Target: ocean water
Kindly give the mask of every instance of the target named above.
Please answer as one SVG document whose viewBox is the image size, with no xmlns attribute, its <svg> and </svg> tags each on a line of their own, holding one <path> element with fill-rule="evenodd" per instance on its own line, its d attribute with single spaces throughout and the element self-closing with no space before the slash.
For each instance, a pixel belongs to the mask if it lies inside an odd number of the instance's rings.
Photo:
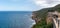
<svg viewBox="0 0 60 28">
<path fill-rule="evenodd" d="M 31 18 L 31 16 L 32 12 L 24 11 L 0 11 L 0 28 L 31 28 L 31 27 L 34 22 Z"/>
</svg>

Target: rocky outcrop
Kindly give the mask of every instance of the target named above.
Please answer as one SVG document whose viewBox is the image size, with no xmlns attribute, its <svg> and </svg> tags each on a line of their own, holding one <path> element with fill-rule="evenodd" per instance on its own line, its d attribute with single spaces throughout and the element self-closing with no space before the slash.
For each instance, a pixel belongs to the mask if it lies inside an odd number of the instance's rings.
<svg viewBox="0 0 60 28">
<path fill-rule="evenodd" d="M 42 23 L 43 28 L 48 27 L 48 28 L 52 28 L 52 24 L 51 25 L 49 25 L 52 21 L 51 17 L 48 16 L 48 10 L 54 10 L 55 11 L 55 10 L 57 11 L 60 12 L 60 4 L 56 5 L 55 7 L 51 7 L 51 8 L 44 8 L 38 11 L 34 11 L 34 12 L 32 12 L 32 19 L 35 20 L 36 23 L 38 24 L 34 25 L 34 28 L 38 28 L 38 27 L 40 28 L 39 26 L 41 26 L 41 23 Z M 46 24 L 48 24 L 48 26 Z M 45 24 L 46 26 L 44 26 Z M 53 12 L 53 11 L 52 11 Z M 42 22 L 41 22 L 42 21 Z M 39 22 L 39 23 L 38 22 Z M 41 23 L 40 22 L 41 22 Z M 42 28 L 42 27 L 41 27 Z"/>
<path fill-rule="evenodd" d="M 37 17 L 36 13 L 32 13 L 32 19 L 35 20 L 36 24 L 37 23 L 41 21 L 41 18 Z"/>
</svg>

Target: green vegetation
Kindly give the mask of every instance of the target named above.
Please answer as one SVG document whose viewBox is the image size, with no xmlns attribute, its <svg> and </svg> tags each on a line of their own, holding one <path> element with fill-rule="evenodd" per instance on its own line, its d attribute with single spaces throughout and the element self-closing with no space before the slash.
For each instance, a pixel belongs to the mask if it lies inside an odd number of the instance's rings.
<svg viewBox="0 0 60 28">
<path fill-rule="evenodd" d="M 32 12 L 36 14 L 36 18 L 40 17 L 41 18 L 41 22 L 39 22 L 32 27 L 33 28 L 53 28 L 53 24 L 51 23 L 47 24 L 46 22 L 46 18 L 47 16 L 48 10 L 55 10 L 59 12 L 60 12 L 60 4 L 58 5 L 54 6 L 56 7 L 46 8 L 42 9 L 38 11 L 36 11 Z"/>
</svg>

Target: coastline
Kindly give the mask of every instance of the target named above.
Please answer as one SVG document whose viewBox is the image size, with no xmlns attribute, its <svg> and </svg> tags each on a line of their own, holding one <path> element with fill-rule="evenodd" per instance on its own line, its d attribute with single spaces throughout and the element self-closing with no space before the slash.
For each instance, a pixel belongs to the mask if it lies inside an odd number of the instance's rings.
<svg viewBox="0 0 60 28">
<path fill-rule="evenodd" d="M 32 28 L 36 23 L 35 20 L 30 20 L 32 21 L 33 21 L 33 22 L 30 27 Z"/>
<path fill-rule="evenodd" d="M 32 13 L 30 16 L 30 22 L 31 20 L 32 22 L 30 26 L 30 28 L 31 28 L 36 24 L 35 19 L 34 21 L 31 17 L 32 17 Z"/>
</svg>

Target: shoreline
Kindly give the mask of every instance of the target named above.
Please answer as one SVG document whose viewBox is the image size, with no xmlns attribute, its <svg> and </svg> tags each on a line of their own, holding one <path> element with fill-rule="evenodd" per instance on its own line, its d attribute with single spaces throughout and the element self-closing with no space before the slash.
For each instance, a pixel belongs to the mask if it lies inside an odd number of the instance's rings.
<svg viewBox="0 0 60 28">
<path fill-rule="evenodd" d="M 30 28 L 34 27 L 32 26 L 36 24 L 35 20 L 31 19 L 30 19 L 32 22 L 30 26 Z"/>
<path fill-rule="evenodd" d="M 30 28 L 31 28 L 36 24 L 35 19 L 34 21 L 31 17 L 30 21 L 31 19 L 32 23 L 30 26 Z M 32 18 L 32 13 L 31 16 Z"/>
<path fill-rule="evenodd" d="M 34 24 L 35 25 L 37 23 L 33 20 L 32 19 L 33 22 L 30 27 L 32 28 Z"/>
</svg>

